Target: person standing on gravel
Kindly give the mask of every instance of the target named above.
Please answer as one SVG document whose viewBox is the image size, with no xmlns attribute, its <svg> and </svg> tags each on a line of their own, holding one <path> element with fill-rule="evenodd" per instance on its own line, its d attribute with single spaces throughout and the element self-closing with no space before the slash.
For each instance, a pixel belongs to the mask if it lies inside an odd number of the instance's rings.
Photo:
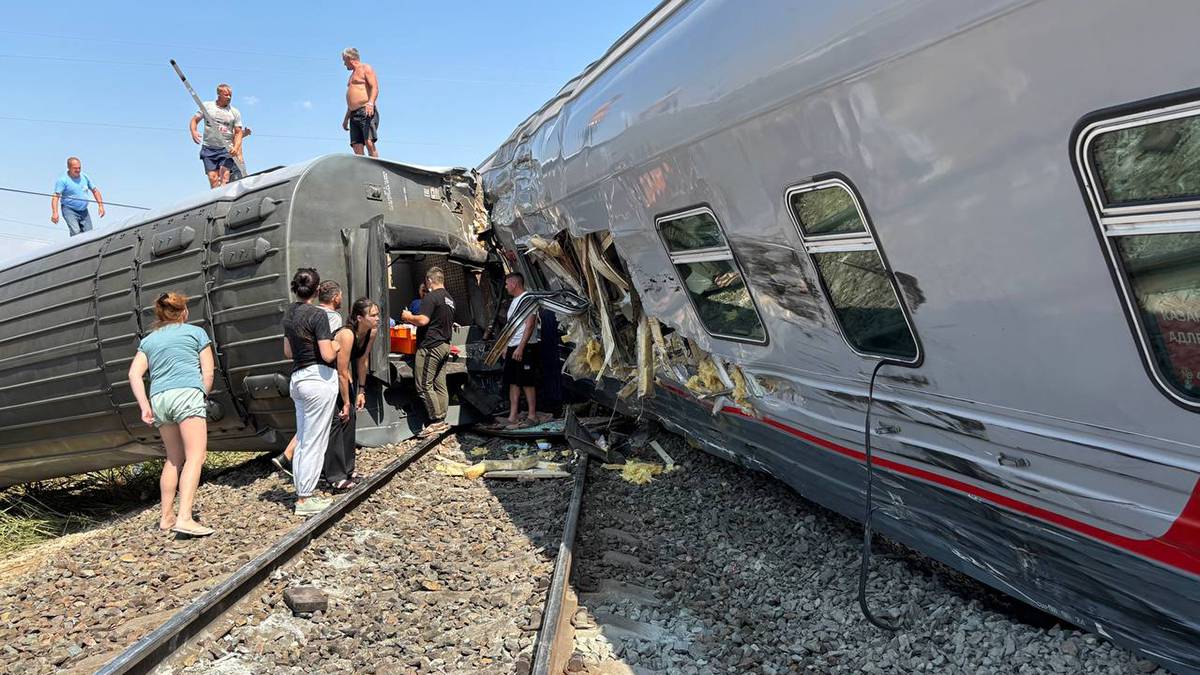
<svg viewBox="0 0 1200 675">
<path fill-rule="evenodd" d="M 333 334 L 338 347 L 337 364 L 339 392 L 325 459 L 323 474 L 334 490 L 345 490 L 354 487 L 357 476 L 355 472 L 356 446 L 356 412 L 365 408 L 365 387 L 368 371 L 370 350 L 377 335 L 381 311 L 372 299 L 365 297 L 356 300 L 351 309 L 348 323 Z"/>
<path fill-rule="evenodd" d="M 335 281 L 327 280 L 321 282 L 318 288 L 317 295 L 318 307 L 324 311 L 328 319 L 331 334 L 335 334 L 343 325 L 343 319 L 339 311 L 342 305 L 343 295 L 340 285 Z M 296 446 L 296 436 L 294 435 L 283 453 L 272 458 L 272 463 L 282 472 L 291 477 L 292 473 L 292 462 Z"/>
<path fill-rule="evenodd" d="M 414 372 L 417 391 L 426 407 L 428 422 L 417 436 L 423 438 L 450 430 L 450 426 L 445 420 L 448 408 L 448 396 L 445 367 L 449 358 L 455 308 L 454 301 L 444 287 L 444 272 L 436 265 L 427 271 L 424 283 L 427 292 L 421 300 L 419 312 L 415 314 L 407 310 L 402 311 L 401 320 L 417 325 L 417 347 Z"/>
<path fill-rule="evenodd" d="M 539 342 L 538 311 L 533 311 L 519 328 L 513 331 L 506 348 L 502 379 L 508 387 L 510 407 L 508 418 L 496 420 L 507 424 L 506 428 L 514 429 L 532 426 L 550 419 L 541 417 L 537 412 L 536 386 L 539 376 L 539 363 L 538 348 Z M 510 324 L 526 294 L 523 274 L 513 271 L 505 277 L 505 289 L 512 298 L 507 314 L 507 319 Z M 518 414 L 522 391 L 525 395 L 528 412 L 523 420 Z"/>
<path fill-rule="evenodd" d="M 290 379 L 290 394 L 295 406 L 296 424 L 296 448 L 294 458 L 293 479 L 297 495 L 295 515 L 312 515 L 330 507 L 331 500 L 313 496 L 323 467 L 334 403 L 338 392 L 337 373 L 329 364 L 335 361 L 337 352 L 326 312 L 310 303 L 316 298 L 320 280 L 317 270 L 310 268 L 299 268 L 291 280 L 291 290 L 297 299 L 286 311 L 283 321 L 284 340 L 283 349 L 285 357 L 293 360 L 293 372 Z"/>
<path fill-rule="evenodd" d="M 192 510 L 203 464 L 206 458 L 207 434 L 207 394 L 212 388 L 215 361 L 210 338 L 204 330 L 188 323 L 187 295 L 168 291 L 157 298 L 154 307 L 157 321 L 155 330 L 141 341 L 128 372 L 128 378 L 133 394 L 139 405 L 143 422 L 158 427 L 167 454 L 160 480 L 161 504 L 160 529 L 191 536 L 208 536 L 214 531 L 193 520 Z M 148 400 L 143 378 L 148 371 L 151 378 Z M 172 511 L 177 491 L 179 499 L 178 518 Z"/>
</svg>

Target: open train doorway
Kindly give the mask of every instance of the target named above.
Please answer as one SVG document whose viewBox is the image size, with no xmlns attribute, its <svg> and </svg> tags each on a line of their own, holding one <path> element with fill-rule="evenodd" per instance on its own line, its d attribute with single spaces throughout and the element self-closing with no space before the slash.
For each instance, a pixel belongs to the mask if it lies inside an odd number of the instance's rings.
<svg viewBox="0 0 1200 675">
<path fill-rule="evenodd" d="M 360 416 L 357 430 L 359 445 L 370 445 L 397 442 L 416 434 L 427 422 L 427 414 L 416 391 L 414 371 L 417 329 L 401 320 L 404 309 L 419 313 L 422 285 L 430 269 L 437 267 L 443 271 L 445 287 L 454 304 L 454 322 L 451 340 L 451 358 L 445 366 L 449 401 L 446 420 L 453 425 L 470 424 L 495 406 L 487 392 L 498 388 L 499 371 L 483 364 L 483 356 L 486 352 L 485 336 L 496 318 L 503 295 L 504 269 L 498 262 L 462 260 L 444 251 L 397 248 L 387 248 L 385 254 L 384 302 L 385 314 L 379 338 L 386 345 L 373 351 L 376 356 L 386 355 L 386 366 L 374 365 L 376 392 L 368 391 L 368 415 Z M 489 379 L 497 379 L 497 384 L 489 386 Z"/>
</svg>

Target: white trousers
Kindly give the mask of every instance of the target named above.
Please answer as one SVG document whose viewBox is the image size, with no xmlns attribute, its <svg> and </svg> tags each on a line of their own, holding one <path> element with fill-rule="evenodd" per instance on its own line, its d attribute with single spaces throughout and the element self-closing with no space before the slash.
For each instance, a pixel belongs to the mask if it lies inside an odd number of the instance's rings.
<svg viewBox="0 0 1200 675">
<path fill-rule="evenodd" d="M 338 379 L 336 370 L 324 365 L 316 364 L 294 371 L 290 383 L 290 394 L 295 404 L 296 416 L 296 446 L 292 466 L 295 489 L 299 498 L 308 498 L 315 491 L 323 466 L 335 403 L 338 395 Z"/>
</svg>

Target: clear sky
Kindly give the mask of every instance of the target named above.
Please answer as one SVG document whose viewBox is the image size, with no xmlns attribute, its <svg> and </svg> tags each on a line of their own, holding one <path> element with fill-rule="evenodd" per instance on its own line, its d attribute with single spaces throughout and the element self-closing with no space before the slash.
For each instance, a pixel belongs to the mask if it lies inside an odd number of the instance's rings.
<svg viewBox="0 0 1200 675">
<path fill-rule="evenodd" d="M 353 45 L 377 71 L 380 83 L 380 155 L 417 164 L 475 166 L 494 150 L 516 126 L 650 10 L 658 0 L 525 0 L 440 2 L 387 0 L 376 2 L 198 4 L 130 2 L 5 2 L 0 17 L 0 187 L 51 193 L 69 155 L 77 155 L 107 201 L 151 207 L 164 206 L 209 188 L 186 125 L 196 108 L 167 62 L 176 58 L 203 99 L 212 99 L 217 82 L 229 82 L 246 125 L 255 132 L 244 147 L 249 171 L 299 162 L 323 154 L 349 151 L 348 136 L 341 128 L 347 72 L 340 61 L 340 49 Z M 0 192 L 0 262 L 68 238 L 65 222 L 50 223 L 50 198 Z M 138 212 L 114 206 L 98 221 L 93 204 L 93 223 L 108 228 Z"/>
</svg>

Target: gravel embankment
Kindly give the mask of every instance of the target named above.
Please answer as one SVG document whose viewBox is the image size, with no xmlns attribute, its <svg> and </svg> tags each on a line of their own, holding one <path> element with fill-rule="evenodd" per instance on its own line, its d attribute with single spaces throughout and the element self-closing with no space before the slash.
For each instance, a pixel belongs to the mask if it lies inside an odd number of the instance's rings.
<svg viewBox="0 0 1200 675">
<path fill-rule="evenodd" d="M 249 604 L 243 623 L 199 652 L 183 657 L 178 673 L 391 673 L 424 672 L 467 673 L 527 673 L 572 487 L 571 479 L 514 480 L 472 480 L 435 471 L 444 458 L 462 462 L 480 459 L 463 455 L 484 441 L 464 434 L 447 440 L 380 489 L 272 577 Z M 296 586 L 316 586 L 329 596 L 329 610 L 306 617 L 293 615 L 283 600 L 284 590 Z M 493 458 L 501 458 L 513 445 L 496 439 L 487 444 Z"/>
<path fill-rule="evenodd" d="M 291 481 L 270 471 L 269 463 L 261 460 L 202 484 L 195 504 L 201 521 L 218 530 L 213 536 L 201 539 L 178 538 L 158 530 L 158 507 L 155 503 L 72 539 L 70 547 L 57 547 L 41 560 L 0 581 L 0 672 L 26 673 L 81 672 L 90 673 L 275 542 L 302 520 L 292 515 Z M 367 473 L 381 467 L 404 449 L 361 449 L 358 470 Z"/>
<path fill-rule="evenodd" d="M 874 559 L 871 592 L 877 612 L 891 606 L 906 606 L 905 629 L 893 634 L 867 624 L 857 605 L 857 576 L 862 530 L 857 524 L 806 501 L 778 481 L 692 449 L 676 436 L 663 433 L 657 438 L 682 468 L 640 486 L 622 481 L 618 473 L 593 466 L 583 508 L 574 572 L 581 608 L 575 615 L 576 650 L 570 670 L 614 674 L 634 669 L 639 673 L 998 673 L 1130 673 L 1165 672 L 1094 635 L 1061 625 L 921 556 L 909 553 L 904 560 Z"/>
</svg>

